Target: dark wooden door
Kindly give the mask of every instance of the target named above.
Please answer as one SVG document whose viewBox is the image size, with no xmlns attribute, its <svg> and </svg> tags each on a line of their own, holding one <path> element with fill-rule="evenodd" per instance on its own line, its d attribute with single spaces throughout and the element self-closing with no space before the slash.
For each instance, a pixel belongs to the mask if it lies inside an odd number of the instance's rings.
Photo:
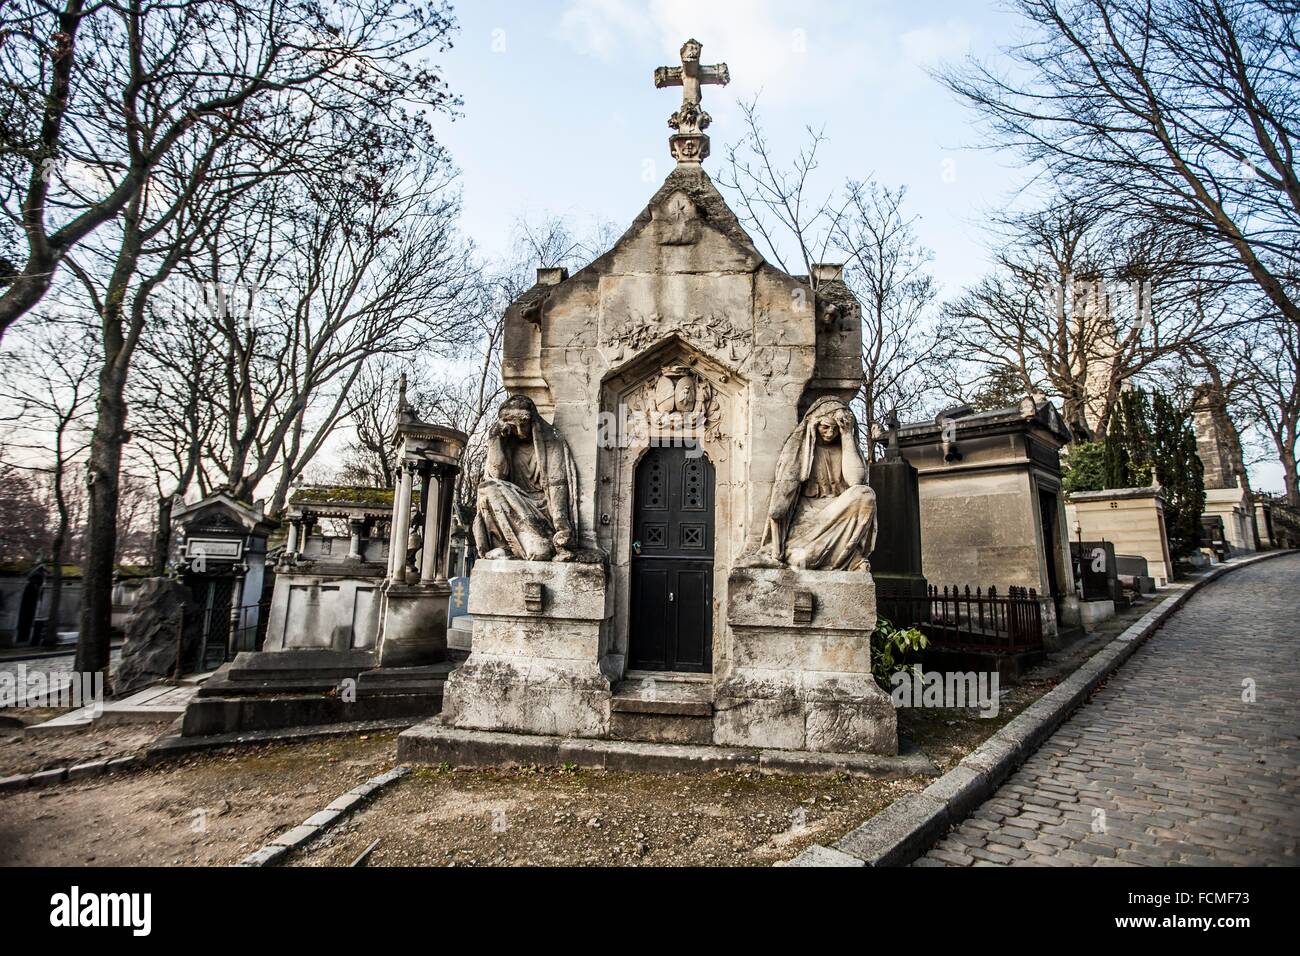
<svg viewBox="0 0 1300 956">
<path fill-rule="evenodd" d="M 666 447 L 650 449 L 638 465 L 635 477 L 632 544 L 629 666 L 633 669 L 708 673 L 711 669 L 714 533 L 714 468 L 707 458 L 696 449 Z"/>
<path fill-rule="evenodd" d="M 1050 595 L 1054 599 L 1059 598 L 1060 594 L 1057 565 L 1058 551 L 1057 529 L 1058 525 L 1057 499 L 1054 494 L 1044 491 L 1039 491 L 1040 519 L 1042 527 L 1043 546 L 1045 553 Z"/>
</svg>

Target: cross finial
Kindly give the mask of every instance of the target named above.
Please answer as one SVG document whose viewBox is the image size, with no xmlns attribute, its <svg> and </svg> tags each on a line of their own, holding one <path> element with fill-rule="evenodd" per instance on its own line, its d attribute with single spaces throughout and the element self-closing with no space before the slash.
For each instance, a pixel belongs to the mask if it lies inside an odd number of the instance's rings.
<svg viewBox="0 0 1300 956">
<path fill-rule="evenodd" d="M 680 49 L 681 67 L 657 67 L 654 78 L 656 87 L 682 86 L 682 105 L 669 119 L 668 123 L 676 132 L 670 138 L 670 152 L 679 163 L 699 163 L 709 155 L 709 137 L 702 132 L 711 124 L 711 116 L 700 107 L 702 85 L 726 85 L 730 80 L 726 63 L 704 66 L 699 63 L 702 50 L 700 42 L 692 38 L 686 41 Z"/>
</svg>

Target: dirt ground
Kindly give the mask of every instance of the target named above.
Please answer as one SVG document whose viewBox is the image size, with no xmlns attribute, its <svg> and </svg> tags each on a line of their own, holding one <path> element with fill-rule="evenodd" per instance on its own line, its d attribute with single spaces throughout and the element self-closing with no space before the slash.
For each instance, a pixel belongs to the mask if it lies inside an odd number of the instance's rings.
<svg viewBox="0 0 1300 956">
<path fill-rule="evenodd" d="M 295 865 L 346 866 L 378 839 L 366 865 L 512 866 L 557 865 L 653 866 L 762 866 L 792 857 L 811 843 L 832 841 L 897 798 L 926 786 L 924 778 L 884 781 L 835 776 L 781 776 L 731 772 L 665 775 L 583 770 L 541 769 L 456 771 L 423 767 L 378 797 L 365 809 L 294 856 Z"/>
<path fill-rule="evenodd" d="M 0 778 L 22 773 L 29 773 L 88 761 L 128 755 L 143 749 L 167 728 L 167 722 L 157 722 L 104 725 L 70 733 L 25 736 L 20 726 L 0 723 Z M 47 720 L 66 712 L 58 709 L 18 708 L 5 714 L 28 726 Z"/>
<path fill-rule="evenodd" d="M 421 767 L 289 861 L 296 865 L 348 865 L 378 840 L 367 865 L 763 865 L 792 857 L 810 843 L 830 843 L 901 796 L 927 786 L 926 777 L 884 781 L 839 775 L 783 776 L 744 772 L 663 775 L 550 768 L 457 771 Z M 395 764 L 394 732 L 230 750 L 95 780 L 0 795 L 0 865 L 219 865 L 233 863 L 308 817 L 357 784 Z M 1143 604 L 1052 657 L 1016 686 L 1003 685 L 998 716 L 984 720 L 973 710 L 901 709 L 899 733 L 946 771 L 1150 607 Z M 138 750 L 164 728 L 145 725 L 117 725 L 59 736 L 24 737 L 0 727 L 0 776 Z M 22 710 L 26 723 L 53 715 Z"/>
<path fill-rule="evenodd" d="M 393 765 L 395 732 L 226 751 L 208 756 L 195 756 L 150 768 L 72 784 L 0 794 L 0 865 L 230 865 L 308 817 L 349 789 Z"/>
</svg>

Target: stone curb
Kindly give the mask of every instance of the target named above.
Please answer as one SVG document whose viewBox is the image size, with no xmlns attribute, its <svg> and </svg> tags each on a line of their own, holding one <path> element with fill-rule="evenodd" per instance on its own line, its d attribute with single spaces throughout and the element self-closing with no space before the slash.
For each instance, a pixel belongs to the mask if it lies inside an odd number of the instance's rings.
<svg viewBox="0 0 1300 956">
<path fill-rule="evenodd" d="M 398 759 L 408 764 L 433 765 L 444 763 L 454 767 L 562 766 L 568 763 L 583 769 L 661 773 L 742 770 L 803 774 L 845 772 L 853 775 L 886 778 L 939 775 L 937 769 L 927 756 L 915 751 L 895 756 L 764 750 L 710 745 L 673 744 L 588 738 L 572 738 L 447 728 L 436 718 L 413 727 L 398 737 Z"/>
<path fill-rule="evenodd" d="M 140 755 L 131 755 L 92 761 L 26 774 L 22 774 L 0 778 L 0 794 L 62 782 L 75 782 L 110 773 L 135 769 L 145 764 Z"/>
<path fill-rule="evenodd" d="M 258 867 L 274 865 L 282 860 L 290 851 L 301 848 L 360 808 L 363 804 L 383 789 L 410 773 L 411 767 L 402 765 L 371 778 L 350 790 L 332 802 L 324 809 L 314 814 L 301 824 L 291 828 L 260 849 L 250 854 L 234 865 L 242 867 Z"/>
<path fill-rule="evenodd" d="M 837 866 L 905 866 L 921 855 L 942 835 L 990 797 L 1007 777 L 1046 741 L 1075 710 L 1197 591 L 1227 573 L 1272 558 L 1297 552 L 1289 549 L 1246 558 L 1215 568 L 1203 577 L 1184 585 L 1090 657 L 1075 672 L 1000 729 L 953 768 L 920 793 L 906 795 L 844 836 L 830 848 L 814 844 L 791 860 L 777 865 L 800 867 Z"/>
<path fill-rule="evenodd" d="M 303 742 L 341 736 L 366 734 L 408 729 L 420 718 L 399 718 L 395 719 L 315 725 L 192 737 L 184 737 L 176 733 L 165 733 L 152 742 L 145 751 L 144 758 L 150 764 L 161 762 L 174 757 L 231 747 L 282 742 Z"/>
</svg>

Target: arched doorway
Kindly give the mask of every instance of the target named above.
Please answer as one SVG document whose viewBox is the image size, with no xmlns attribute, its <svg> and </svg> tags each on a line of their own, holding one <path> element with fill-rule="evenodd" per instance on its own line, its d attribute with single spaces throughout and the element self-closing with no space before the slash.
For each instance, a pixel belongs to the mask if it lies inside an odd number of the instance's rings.
<svg viewBox="0 0 1300 956">
<path fill-rule="evenodd" d="M 698 447 L 651 447 L 637 465 L 634 486 L 629 633 L 629 664 L 632 669 L 705 673 L 712 671 L 712 646 L 715 485 L 713 465 Z"/>
</svg>

